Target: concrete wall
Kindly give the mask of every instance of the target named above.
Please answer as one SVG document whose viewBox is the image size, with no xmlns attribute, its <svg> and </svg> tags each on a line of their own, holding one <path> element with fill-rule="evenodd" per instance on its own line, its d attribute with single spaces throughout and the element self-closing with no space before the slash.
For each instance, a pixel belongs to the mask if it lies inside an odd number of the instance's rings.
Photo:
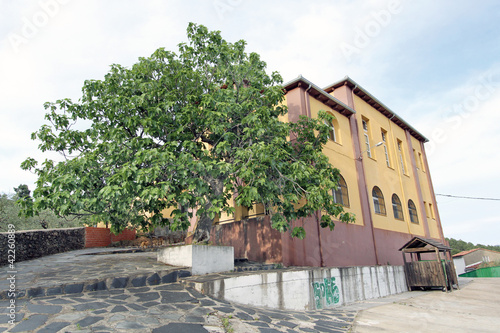
<svg viewBox="0 0 500 333">
<path fill-rule="evenodd" d="M 191 282 L 192 286 L 202 293 L 226 300 L 242 304 L 292 310 L 309 310 L 333 307 L 347 304 L 362 300 L 378 298 L 407 291 L 403 266 L 365 266 L 362 267 L 302 269 L 266 272 L 212 280 L 200 282 Z"/>
<path fill-rule="evenodd" d="M 463 257 L 459 257 L 457 258 L 453 258 L 453 263 L 454 261 L 455 268 L 457 275 L 459 275 L 465 273 L 465 266 L 466 268 L 465 262 Z"/>
<path fill-rule="evenodd" d="M 67 228 L 65 229 L 57 229 L 35 230 L 15 232 L 15 262 L 37 258 L 48 255 L 79 249 L 83 249 L 85 245 L 85 228 Z M 7 250 L 8 233 L 0 233 L 0 247 L 3 251 L 0 251 L 0 265 L 7 264 L 8 255 Z"/>
<path fill-rule="evenodd" d="M 157 260 L 164 263 L 176 266 L 192 267 L 191 271 L 193 275 L 200 275 L 204 274 L 230 271 L 234 270 L 234 251 L 233 247 L 223 246 L 199 245 L 184 245 L 180 246 L 176 246 L 160 249 L 157 254 Z"/>
</svg>

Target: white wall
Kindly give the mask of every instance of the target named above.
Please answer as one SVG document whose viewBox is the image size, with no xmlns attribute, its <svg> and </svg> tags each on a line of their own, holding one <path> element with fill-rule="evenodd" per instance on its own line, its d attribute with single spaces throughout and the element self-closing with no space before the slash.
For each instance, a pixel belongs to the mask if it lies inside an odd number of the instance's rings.
<svg viewBox="0 0 500 333">
<path fill-rule="evenodd" d="M 456 274 L 459 275 L 465 273 L 465 266 L 466 268 L 465 262 L 463 257 L 459 257 L 457 258 L 453 258 L 453 261 L 455 266 Z"/>
<path fill-rule="evenodd" d="M 200 275 L 204 274 L 230 271 L 234 271 L 234 248 L 229 246 L 187 245 L 176 246 L 160 249 L 157 254 L 157 260 L 161 262 L 176 266 L 191 267 L 191 271 L 193 275 Z"/>
<path fill-rule="evenodd" d="M 369 267 L 328 268 L 315 268 L 253 273 L 224 278 L 223 282 L 218 280 L 207 282 L 194 283 L 194 287 L 201 292 L 230 301 L 242 304 L 282 309 L 299 310 L 308 310 L 339 306 L 362 300 L 382 297 L 407 291 L 403 266 L 371 266 Z"/>
</svg>

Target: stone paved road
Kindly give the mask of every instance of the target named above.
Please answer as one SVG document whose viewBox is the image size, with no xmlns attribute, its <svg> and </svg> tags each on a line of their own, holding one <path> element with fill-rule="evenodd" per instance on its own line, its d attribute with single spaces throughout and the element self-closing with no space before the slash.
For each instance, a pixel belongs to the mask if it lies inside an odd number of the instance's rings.
<svg viewBox="0 0 500 333">
<path fill-rule="evenodd" d="M 162 284 L 162 285 L 88 292 L 77 294 L 51 296 L 17 300 L 17 313 L 15 325 L 9 324 L 7 301 L 0 301 L 0 332 L 38 332 L 42 333 L 65 332 L 85 333 L 90 332 L 180 332 L 184 333 L 211 332 L 249 332 L 347 332 L 352 325 L 356 312 L 340 308 L 317 311 L 281 311 L 237 305 L 208 297 L 199 293 L 193 289 L 185 289 L 180 283 Z"/>
<path fill-rule="evenodd" d="M 16 279 L 15 283 L 18 290 L 18 297 L 31 297 L 88 291 L 120 287 L 124 284 L 128 286 L 143 286 L 149 284 L 156 284 L 161 281 L 154 281 L 150 283 L 146 280 L 162 280 L 163 283 L 177 281 L 171 273 L 181 268 L 168 265 L 157 261 L 155 252 L 138 252 L 132 253 L 126 248 L 93 248 L 62 253 L 31 260 L 15 263 Z M 8 289 L 9 281 L 3 278 L 4 274 L 8 275 L 9 266 L 0 266 L 0 299 L 7 298 L 4 291 Z"/>
</svg>

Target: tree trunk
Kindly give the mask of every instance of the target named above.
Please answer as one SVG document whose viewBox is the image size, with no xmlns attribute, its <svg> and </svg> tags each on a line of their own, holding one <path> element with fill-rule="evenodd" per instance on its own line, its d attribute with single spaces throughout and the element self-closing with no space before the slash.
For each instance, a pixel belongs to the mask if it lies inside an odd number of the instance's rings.
<svg viewBox="0 0 500 333">
<path fill-rule="evenodd" d="M 206 214 L 202 214 L 204 215 L 200 216 L 196 226 L 195 231 L 193 237 L 193 243 L 208 242 L 210 238 L 210 233 L 213 222 L 213 219 L 209 219 L 211 218 Z M 204 206 L 207 207 L 208 205 Z"/>
<path fill-rule="evenodd" d="M 210 234 L 213 223 L 213 219 L 208 216 L 208 210 L 213 206 L 210 198 L 207 198 L 207 202 L 204 207 L 204 212 L 199 218 L 197 222 L 195 230 L 193 236 L 193 243 L 208 242 L 210 239 Z M 214 197 L 219 197 L 223 195 L 224 185 L 223 178 L 210 179 L 206 180 L 211 186 L 214 193 Z"/>
</svg>

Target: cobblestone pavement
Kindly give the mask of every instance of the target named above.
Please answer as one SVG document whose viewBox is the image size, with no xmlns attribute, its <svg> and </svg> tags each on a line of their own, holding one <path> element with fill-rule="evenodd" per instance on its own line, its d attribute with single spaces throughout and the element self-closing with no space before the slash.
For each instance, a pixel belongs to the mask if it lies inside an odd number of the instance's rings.
<svg viewBox="0 0 500 333">
<path fill-rule="evenodd" d="M 16 302 L 16 318 L 14 324 L 9 324 L 8 301 L 0 301 L 0 332 L 76 332 L 80 333 L 95 332 L 180 332 L 184 333 L 213 332 L 347 332 L 353 322 L 356 312 L 340 308 L 317 311 L 282 311 L 237 305 L 205 296 L 193 289 L 185 288 L 178 282 L 153 286 L 117 289 L 76 294 L 20 299 Z"/>
<path fill-rule="evenodd" d="M 139 249 L 119 248 L 93 248 L 68 252 L 48 256 L 36 259 L 15 263 L 15 284 L 18 291 L 18 297 L 32 297 L 45 296 L 68 293 L 78 293 L 84 291 L 91 291 L 124 287 L 138 287 L 178 281 L 177 277 L 180 267 L 171 266 L 157 261 L 157 252 L 131 252 Z M 0 281 L 0 299 L 6 299 L 9 282 L 3 277 Z M 5 266 L 1 266 L 0 271 L 2 277 L 12 270 Z M 180 274 L 184 276 L 191 274 L 185 270 Z"/>
<path fill-rule="evenodd" d="M 236 332 L 347 332 L 351 326 L 357 311 L 340 308 L 312 311 L 283 311 L 233 304 L 206 296 L 175 281 L 191 274 L 185 268 L 170 266 L 156 261 L 156 252 L 133 252 L 129 249 L 106 248 L 73 251 L 22 262 L 15 264 L 16 288 L 19 293 L 15 303 L 15 323 L 10 323 L 10 305 L 7 293 L 10 283 L 5 277 L 10 270 L 7 266 L 0 267 L 0 332 L 73 332 L 77 333 L 96 332 Z M 256 267 L 244 262 L 237 270 L 269 269 L 269 267 Z"/>
</svg>

